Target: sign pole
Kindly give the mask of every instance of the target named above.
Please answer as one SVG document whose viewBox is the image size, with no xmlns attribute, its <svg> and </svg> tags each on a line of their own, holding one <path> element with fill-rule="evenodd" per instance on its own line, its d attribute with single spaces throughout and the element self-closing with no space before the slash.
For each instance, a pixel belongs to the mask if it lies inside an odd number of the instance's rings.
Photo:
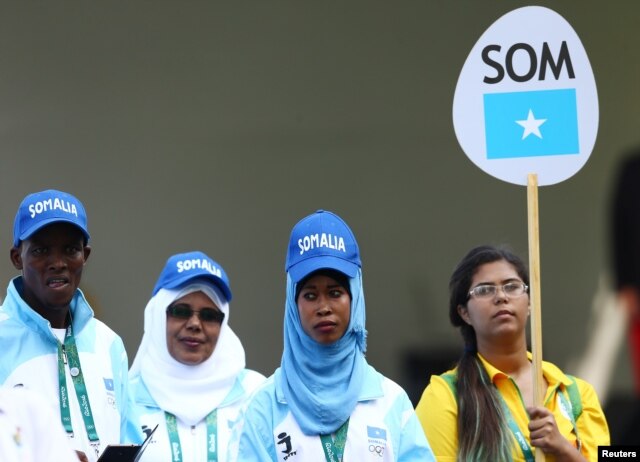
<svg viewBox="0 0 640 462">
<path fill-rule="evenodd" d="M 546 391 L 542 370 L 542 345 L 538 210 L 538 187 L 556 184 L 574 175 L 586 163 L 593 149 L 598 128 L 598 95 L 594 76 L 584 47 L 572 26 L 559 14 L 545 7 L 527 6 L 509 12 L 498 19 L 483 33 L 471 50 L 460 73 L 453 100 L 453 119 L 456 136 L 464 152 L 474 164 L 487 173 L 503 181 L 527 187 L 529 263 L 530 284 L 529 288 L 532 372 L 530 377 L 534 406 L 542 408 Z M 545 462 L 544 452 L 539 448 L 535 453 L 535 462 Z"/>
<path fill-rule="evenodd" d="M 538 194 L 537 174 L 529 173 L 527 179 L 528 228 L 529 250 L 530 292 L 532 359 L 534 406 L 542 406 L 544 398 L 544 386 L 542 372 L 542 344 L 540 275 Z M 544 452 L 540 450 L 535 450 L 535 462 L 545 462 Z"/>
</svg>

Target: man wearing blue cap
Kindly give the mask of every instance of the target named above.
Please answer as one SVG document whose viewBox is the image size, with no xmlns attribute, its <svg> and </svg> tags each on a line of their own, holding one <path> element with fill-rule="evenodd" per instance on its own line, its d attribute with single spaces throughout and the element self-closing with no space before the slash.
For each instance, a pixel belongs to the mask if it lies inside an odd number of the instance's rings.
<svg viewBox="0 0 640 462">
<path fill-rule="evenodd" d="M 10 281 L 0 315 L 0 384 L 7 387 L 25 387 L 41 394 L 53 405 L 72 445 L 81 459 L 93 462 L 107 445 L 140 439 L 135 430 L 136 425 L 127 418 L 127 376 L 128 360 L 121 338 L 104 324 L 94 318 L 92 310 L 79 287 L 83 268 L 91 252 L 85 208 L 77 198 L 65 192 L 54 190 L 47 190 L 27 195 L 20 205 L 15 218 L 13 244 L 10 253 L 11 262 L 21 274 Z"/>
<path fill-rule="evenodd" d="M 289 461 L 320 462 L 342 461 L 431 462 L 435 459 L 405 391 L 398 385 L 375 370 L 366 360 L 365 306 L 359 249 L 353 233 L 342 219 L 331 212 L 319 210 L 298 222 L 291 231 L 285 268 L 287 275 L 284 333 L 284 348 L 280 367 L 254 395 L 245 412 L 243 426 L 236 430 L 233 443 L 239 447 L 234 460 L 241 462 Z"/>
</svg>

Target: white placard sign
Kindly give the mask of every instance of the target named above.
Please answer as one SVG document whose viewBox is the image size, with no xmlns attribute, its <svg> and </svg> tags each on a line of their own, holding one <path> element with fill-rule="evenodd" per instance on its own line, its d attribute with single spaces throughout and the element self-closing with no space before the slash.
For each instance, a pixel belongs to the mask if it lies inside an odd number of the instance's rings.
<svg viewBox="0 0 640 462">
<path fill-rule="evenodd" d="M 464 152 L 476 165 L 487 173 L 509 183 L 527 185 L 527 174 L 536 173 L 540 186 L 558 183 L 574 175 L 587 161 L 594 147 L 598 128 L 598 100 L 595 80 L 585 49 L 571 25 L 557 13 L 545 7 L 531 6 L 517 9 L 504 15 L 488 28 L 473 47 L 464 65 L 458 80 L 453 103 L 453 119 L 456 136 Z"/>
</svg>

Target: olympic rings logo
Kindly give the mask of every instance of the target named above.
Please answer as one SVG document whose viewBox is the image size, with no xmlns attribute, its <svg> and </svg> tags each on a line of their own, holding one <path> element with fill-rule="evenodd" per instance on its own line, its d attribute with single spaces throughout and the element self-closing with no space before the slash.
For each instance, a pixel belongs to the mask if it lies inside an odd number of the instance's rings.
<svg viewBox="0 0 640 462">
<path fill-rule="evenodd" d="M 375 453 L 380 457 L 382 457 L 385 449 L 385 447 L 383 446 L 371 444 L 369 446 L 369 452 L 374 453 Z"/>
</svg>

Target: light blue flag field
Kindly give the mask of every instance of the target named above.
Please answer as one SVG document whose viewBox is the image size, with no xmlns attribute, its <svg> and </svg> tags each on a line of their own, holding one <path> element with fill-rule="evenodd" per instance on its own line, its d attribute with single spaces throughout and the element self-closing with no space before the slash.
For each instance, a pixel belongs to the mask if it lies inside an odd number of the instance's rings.
<svg viewBox="0 0 640 462">
<path fill-rule="evenodd" d="M 367 426 L 367 433 L 369 438 L 377 439 L 386 440 L 387 438 L 386 430 L 378 427 Z"/>
<path fill-rule="evenodd" d="M 484 94 L 484 109 L 487 159 L 499 159 L 580 154 L 576 97 L 576 89 L 547 90 Z"/>
</svg>

